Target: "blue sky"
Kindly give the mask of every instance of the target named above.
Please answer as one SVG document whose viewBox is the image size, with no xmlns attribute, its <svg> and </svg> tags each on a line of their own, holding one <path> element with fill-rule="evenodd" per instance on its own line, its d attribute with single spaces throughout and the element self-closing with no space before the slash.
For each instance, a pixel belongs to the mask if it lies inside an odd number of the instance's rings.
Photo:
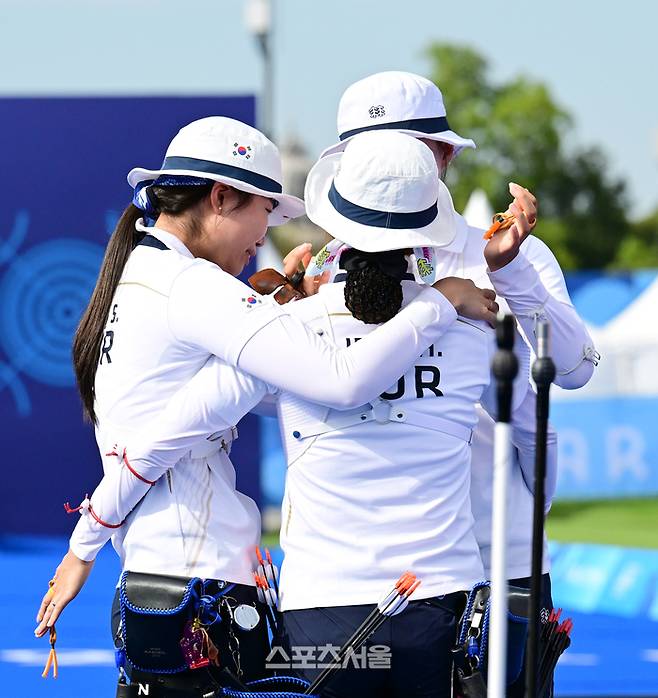
<svg viewBox="0 0 658 698">
<path fill-rule="evenodd" d="M 399 68 L 424 74 L 429 70 L 422 51 L 432 40 L 468 43 L 489 58 L 492 78 L 503 80 L 520 73 L 547 82 L 556 100 L 575 116 L 574 140 L 580 144 L 600 144 L 608 155 L 612 172 L 628 180 L 633 218 L 658 207 L 658 94 L 655 77 L 658 67 L 658 3 L 636 0 L 620 3 L 607 0 L 554 0 L 550 2 L 409 0 L 403 3 L 390 0 L 274 0 L 276 81 L 275 130 L 278 137 L 295 130 L 315 155 L 335 138 L 335 111 L 341 93 L 348 84 L 372 72 Z M 245 26 L 243 0 L 0 0 L 0 27 L 4 28 L 0 51 L 0 95 L 85 94 L 187 94 L 246 93 L 257 91 L 262 76 L 259 53 Z"/>
</svg>

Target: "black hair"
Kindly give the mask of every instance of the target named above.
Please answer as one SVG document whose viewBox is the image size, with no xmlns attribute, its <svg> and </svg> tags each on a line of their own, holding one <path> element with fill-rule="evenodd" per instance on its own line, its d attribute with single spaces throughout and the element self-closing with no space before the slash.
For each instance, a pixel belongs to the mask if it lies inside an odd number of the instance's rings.
<svg viewBox="0 0 658 698">
<path fill-rule="evenodd" d="M 400 310 L 403 298 L 401 281 L 407 270 L 406 250 L 369 253 L 350 248 L 341 254 L 341 267 L 348 273 L 344 293 L 346 306 L 355 318 L 367 324 L 377 324 L 385 322 L 395 316 Z"/>
<path fill-rule="evenodd" d="M 83 412 L 88 420 L 95 424 L 98 420 L 95 412 L 95 379 L 105 326 L 115 292 L 127 261 L 133 249 L 145 235 L 135 229 L 135 224 L 139 218 L 144 216 L 144 212 L 131 203 L 123 212 L 109 241 L 93 293 L 76 331 L 73 343 L 73 361 L 77 384 L 83 405 Z M 209 181 L 207 185 L 185 186 L 150 186 L 147 190 L 148 197 L 156 212 L 174 216 L 183 214 L 210 195 L 214 182 Z M 244 207 L 251 199 L 252 194 L 236 190 L 238 197 L 234 210 Z M 191 227 L 196 221 L 190 220 Z"/>
</svg>

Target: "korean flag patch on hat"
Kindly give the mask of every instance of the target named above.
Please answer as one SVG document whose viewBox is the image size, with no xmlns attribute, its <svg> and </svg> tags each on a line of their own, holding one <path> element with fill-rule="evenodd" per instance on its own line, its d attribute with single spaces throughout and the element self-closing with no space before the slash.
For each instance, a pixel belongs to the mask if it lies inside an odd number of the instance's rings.
<svg viewBox="0 0 658 698">
<path fill-rule="evenodd" d="M 182 128 L 171 141 L 160 169 L 133 168 L 128 175 L 128 182 L 133 188 L 141 182 L 156 179 L 163 175 L 174 175 L 200 177 L 223 183 L 241 191 L 274 199 L 279 203 L 269 216 L 269 225 L 279 225 L 304 214 L 304 202 L 299 198 L 283 193 L 281 159 L 277 147 L 258 130 L 239 121 L 225 117 L 211 116 L 193 122 Z"/>
</svg>

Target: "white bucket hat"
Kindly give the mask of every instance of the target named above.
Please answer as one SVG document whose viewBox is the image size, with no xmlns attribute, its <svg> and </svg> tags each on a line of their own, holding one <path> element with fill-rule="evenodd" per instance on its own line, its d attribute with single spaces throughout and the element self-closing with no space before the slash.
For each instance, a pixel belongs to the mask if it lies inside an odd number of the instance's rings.
<svg viewBox="0 0 658 698">
<path fill-rule="evenodd" d="M 442 247 L 451 243 L 456 234 L 455 213 L 450 193 L 438 176 L 437 166 L 431 151 L 418 140 L 394 131 L 376 131 L 361 134 L 351 139 L 344 153 L 337 153 L 321 159 L 312 168 L 306 181 L 305 196 L 308 217 L 334 237 L 352 247 L 367 252 L 372 252 L 421 247 Z"/>
<path fill-rule="evenodd" d="M 226 117 L 212 116 L 192 122 L 181 129 L 169 144 L 161 169 L 133 168 L 128 175 L 128 182 L 133 188 L 140 182 L 157 179 L 160 175 L 183 175 L 204 178 L 223 183 L 242 191 L 271 198 L 279 202 L 269 217 L 269 225 L 279 225 L 304 214 L 304 201 L 291 195 L 283 194 L 281 160 L 277 147 L 259 131 L 239 121 Z"/>
<path fill-rule="evenodd" d="M 450 129 L 441 91 L 433 82 L 421 76 L 401 71 L 389 71 L 374 74 L 353 84 L 346 89 L 339 103 L 337 118 L 339 142 L 324 150 L 321 157 L 343 150 L 347 141 L 360 132 L 378 130 L 395 130 L 412 136 L 444 142 L 455 146 L 455 155 L 464 148 L 476 148 L 475 143 L 470 139 L 465 139 Z"/>
</svg>

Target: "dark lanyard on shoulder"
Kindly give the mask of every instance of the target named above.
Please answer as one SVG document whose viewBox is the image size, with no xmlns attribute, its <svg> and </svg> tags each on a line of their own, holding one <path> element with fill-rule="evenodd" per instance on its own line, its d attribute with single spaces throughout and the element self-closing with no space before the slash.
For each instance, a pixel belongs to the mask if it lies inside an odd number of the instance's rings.
<svg viewBox="0 0 658 698">
<path fill-rule="evenodd" d="M 147 234 L 138 244 L 137 246 L 144 246 L 154 248 L 160 250 L 169 250 L 169 248 L 161 241 L 153 235 Z"/>
</svg>

